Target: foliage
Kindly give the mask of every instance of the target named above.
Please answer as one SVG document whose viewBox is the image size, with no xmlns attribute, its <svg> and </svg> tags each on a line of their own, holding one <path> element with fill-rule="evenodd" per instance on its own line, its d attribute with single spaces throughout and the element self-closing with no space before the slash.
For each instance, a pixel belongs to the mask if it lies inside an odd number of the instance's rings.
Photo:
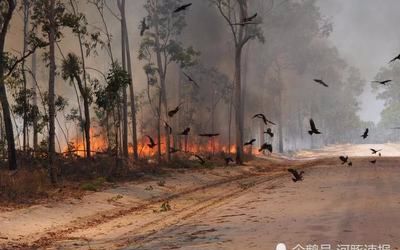
<svg viewBox="0 0 400 250">
<path fill-rule="evenodd" d="M 114 63 L 108 74 L 107 78 L 107 82 L 106 86 L 101 86 L 98 83 L 95 87 L 95 91 L 96 101 L 97 106 L 103 110 L 108 110 L 110 111 L 117 107 L 121 104 L 122 99 L 121 92 L 122 94 L 122 89 L 128 86 L 130 82 L 130 78 L 128 72 L 121 67 L 118 63 Z"/>
</svg>

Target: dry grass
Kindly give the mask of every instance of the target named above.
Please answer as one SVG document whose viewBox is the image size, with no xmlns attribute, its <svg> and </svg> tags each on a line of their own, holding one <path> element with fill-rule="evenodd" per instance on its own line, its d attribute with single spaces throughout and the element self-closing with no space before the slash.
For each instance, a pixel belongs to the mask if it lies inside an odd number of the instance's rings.
<svg viewBox="0 0 400 250">
<path fill-rule="evenodd" d="M 108 187 L 112 186 L 115 182 L 141 180 L 155 176 L 167 176 L 172 169 L 182 170 L 187 169 L 212 168 L 225 165 L 224 159 L 225 155 L 221 153 L 217 153 L 212 156 L 204 154 L 205 164 L 201 165 L 197 160 L 189 160 L 188 155 L 174 155 L 171 161 L 167 164 L 164 162 L 159 165 L 154 160 L 144 159 L 134 163 L 128 160 L 120 159 L 107 155 L 99 155 L 95 156 L 90 160 L 84 158 L 74 157 L 60 157 L 56 160 L 58 181 L 57 185 L 51 185 L 46 167 L 47 163 L 46 159 L 33 159 L 31 156 L 19 155 L 19 168 L 17 172 L 12 173 L 7 170 L 7 166 L 0 166 L 0 206 L 6 207 L 21 206 L 63 199 L 67 197 L 83 195 L 85 191 L 100 191 Z M 252 158 L 246 155 L 246 159 Z M 160 187 L 165 183 L 159 183 Z"/>
<path fill-rule="evenodd" d="M 48 176 L 47 177 L 47 172 L 42 169 L 26 170 L 28 169 L 21 169 L 16 172 L 12 173 L 6 170 L 0 170 L 0 197 L 3 202 L 10 202 L 29 203 L 31 200 L 41 198 L 47 197 L 47 192 L 51 187 Z"/>
</svg>

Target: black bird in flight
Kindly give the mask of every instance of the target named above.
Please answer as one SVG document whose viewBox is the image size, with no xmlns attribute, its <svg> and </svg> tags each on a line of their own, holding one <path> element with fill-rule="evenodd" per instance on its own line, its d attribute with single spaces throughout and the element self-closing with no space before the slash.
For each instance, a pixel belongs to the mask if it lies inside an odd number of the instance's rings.
<svg viewBox="0 0 400 250">
<path fill-rule="evenodd" d="M 381 153 L 377 154 L 380 156 L 378 157 L 381 157 Z"/>
<path fill-rule="evenodd" d="M 288 173 L 289 171 L 293 176 L 292 180 L 294 181 L 292 182 L 296 182 L 304 180 L 303 179 L 303 177 L 304 171 L 300 171 L 299 173 L 296 169 L 288 169 Z"/>
<path fill-rule="evenodd" d="M 172 134 L 172 127 L 166 122 L 164 122 L 164 127 L 169 130 L 169 134 Z"/>
<path fill-rule="evenodd" d="M 321 134 L 321 132 L 317 129 L 313 120 L 314 119 L 310 119 L 310 130 L 308 132 L 310 135 L 315 134 Z"/>
<path fill-rule="evenodd" d="M 262 144 L 259 150 L 259 152 L 261 152 L 267 150 L 268 150 L 271 154 L 273 150 L 272 145 L 273 144 L 269 144 L 266 143 Z"/>
<path fill-rule="evenodd" d="M 252 119 L 257 118 L 258 118 L 262 119 L 265 125 L 272 124 L 272 125 L 276 125 L 275 123 L 269 120 L 264 116 L 266 115 L 259 113 L 261 114 L 255 114 L 252 118 Z"/>
<path fill-rule="evenodd" d="M 253 145 L 256 140 L 257 139 L 252 139 L 249 141 L 244 143 L 244 147 L 245 146 Z"/>
<path fill-rule="evenodd" d="M 149 144 L 148 142 L 147 146 L 152 149 L 153 148 L 157 145 L 154 141 L 153 138 L 148 135 L 145 136 L 149 139 Z"/>
<path fill-rule="evenodd" d="M 390 63 L 391 63 L 397 60 L 400 60 L 400 54 L 398 55 L 389 62 Z"/>
<path fill-rule="evenodd" d="M 228 166 L 230 162 L 234 163 L 234 159 L 233 161 L 232 157 L 229 156 L 224 158 L 226 166 Z"/>
<path fill-rule="evenodd" d="M 372 151 L 372 154 L 375 154 L 381 151 L 383 149 L 376 150 L 372 148 L 369 149 Z"/>
<path fill-rule="evenodd" d="M 252 21 L 257 17 L 257 13 L 255 13 L 255 14 L 249 17 L 246 17 L 242 19 L 242 23 L 247 23 Z"/>
<path fill-rule="evenodd" d="M 385 80 L 381 81 L 371 81 L 374 83 L 378 83 L 382 85 L 386 85 L 386 83 L 389 83 L 393 81 L 391 80 Z"/>
<path fill-rule="evenodd" d="M 369 129 L 367 128 L 366 128 L 363 134 L 363 135 L 360 136 L 364 139 L 366 139 L 368 136 Z"/>
<path fill-rule="evenodd" d="M 205 164 L 205 160 L 200 156 L 196 154 L 193 155 L 199 160 L 199 161 L 201 165 L 204 165 Z"/>
<path fill-rule="evenodd" d="M 378 161 L 375 159 L 371 161 L 369 162 L 373 164 L 374 164 Z"/>
<path fill-rule="evenodd" d="M 200 87 L 197 83 L 197 82 L 193 80 L 193 78 L 184 72 L 181 72 L 184 74 L 188 81 L 193 83 L 196 87 L 200 88 Z"/>
<path fill-rule="evenodd" d="M 180 107 L 182 104 L 182 103 L 178 105 L 175 109 L 168 111 L 168 116 L 172 118 L 180 109 Z"/>
<path fill-rule="evenodd" d="M 188 3 L 190 4 L 187 4 L 180 6 L 173 11 L 173 13 L 177 13 L 185 10 L 192 5 L 192 3 Z"/>
<path fill-rule="evenodd" d="M 141 25 L 140 36 L 143 36 L 144 32 L 150 28 L 146 23 L 146 18 L 143 18 L 141 22 Z"/>
<path fill-rule="evenodd" d="M 326 87 L 329 87 L 323 80 L 319 79 L 313 79 L 314 81 Z"/>
<path fill-rule="evenodd" d="M 205 134 L 200 134 L 197 136 L 204 137 L 210 137 L 208 138 L 216 137 L 220 135 L 219 133 L 203 133 Z"/>
<path fill-rule="evenodd" d="M 186 127 L 188 128 L 185 128 L 183 132 L 178 135 L 185 135 L 185 136 L 189 134 L 190 130 L 191 130 L 190 127 Z"/>
<path fill-rule="evenodd" d="M 267 128 L 267 131 L 263 133 L 270 135 L 268 136 L 273 137 L 274 137 L 274 133 L 273 133 L 271 128 Z"/>
<path fill-rule="evenodd" d="M 348 156 L 341 156 L 338 158 L 342 161 L 342 165 L 348 162 Z"/>
</svg>

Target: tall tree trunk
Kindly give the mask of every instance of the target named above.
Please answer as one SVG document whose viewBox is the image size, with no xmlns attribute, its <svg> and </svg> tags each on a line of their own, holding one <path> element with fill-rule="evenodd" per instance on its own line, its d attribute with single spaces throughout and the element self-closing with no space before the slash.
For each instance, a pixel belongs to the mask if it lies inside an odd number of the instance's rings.
<svg viewBox="0 0 400 250">
<path fill-rule="evenodd" d="M 90 108 L 88 98 L 89 100 L 88 94 L 86 90 L 86 88 L 84 88 L 83 83 L 79 75 L 75 75 L 74 78 L 76 79 L 79 90 L 83 98 L 84 113 L 85 117 L 84 124 L 84 131 L 85 135 L 86 145 L 89 145 L 89 147 L 86 147 L 88 158 L 90 158 L 90 122 L 87 121 L 90 120 Z"/>
<path fill-rule="evenodd" d="M 229 122 L 228 131 L 228 152 L 230 155 L 231 151 L 232 143 L 231 137 L 232 139 L 232 114 L 233 102 L 234 96 L 234 92 L 233 90 L 230 97 L 229 106 L 229 111 L 228 124 Z"/>
<path fill-rule="evenodd" d="M 26 151 L 27 147 L 27 143 L 29 140 L 28 130 L 27 123 L 27 111 L 26 109 L 28 101 L 27 98 L 27 81 L 25 69 L 25 64 L 26 60 L 25 58 L 22 62 L 22 70 L 24 98 L 23 103 L 24 110 L 23 111 L 23 151 Z M 24 30 L 23 49 L 23 55 L 25 55 L 27 51 L 28 41 L 27 42 L 28 37 L 29 15 L 29 2 L 28 0 L 24 0 L 23 5 L 23 13 L 24 17 L 23 21 L 24 25 L 23 30 Z"/>
<path fill-rule="evenodd" d="M 87 109 L 84 107 L 85 111 L 85 128 L 86 152 L 86 156 L 88 159 L 91 158 L 91 138 L 90 131 L 91 123 L 89 106 L 87 93 L 87 84 L 86 67 L 85 58 L 82 39 L 80 34 L 78 34 L 78 39 L 80 47 L 81 60 L 82 64 L 83 79 L 84 87 L 85 91 L 83 93 L 81 89 L 81 94 L 84 100 L 84 106 L 86 105 L 88 106 Z M 77 15 L 77 12 L 73 1 L 71 0 L 70 0 L 70 4 L 72 8 L 74 14 Z"/>
<path fill-rule="evenodd" d="M 49 71 L 48 101 L 49 113 L 49 148 L 48 152 L 49 156 L 48 163 L 49 164 L 48 168 L 51 181 L 54 185 L 57 181 L 57 177 L 55 169 L 55 114 L 55 76 L 56 72 L 55 55 L 55 33 L 56 35 L 55 26 L 55 18 L 54 14 L 55 10 L 55 0 L 50 0 L 49 19 L 49 30 L 48 34 L 49 42 L 49 62 L 50 66 Z"/>
<path fill-rule="evenodd" d="M 127 158 L 128 156 L 128 113 L 127 94 L 127 90 L 125 86 L 122 91 L 123 92 L 123 96 L 122 107 L 123 115 L 122 122 L 123 120 L 122 131 L 122 152 L 124 157 Z M 122 0 L 122 3 L 118 1 L 121 14 L 121 52 L 122 66 L 125 72 L 126 70 L 127 72 L 126 59 L 126 36 L 125 31 L 126 33 L 124 22 L 124 14 L 123 14 L 125 6 L 125 2 L 126 1 Z"/>
<path fill-rule="evenodd" d="M 130 48 L 129 38 L 126 20 L 125 13 L 125 0 L 122 0 L 123 7 L 123 14 L 122 18 L 125 32 L 126 56 L 127 60 L 127 65 L 128 73 L 130 77 L 130 83 L 129 87 L 130 95 L 131 120 L 132 126 L 132 136 L 133 154 L 134 160 L 138 160 L 138 152 L 137 131 L 136 106 L 135 99 L 135 95 L 133 85 L 133 79 L 132 66 Z"/>
<path fill-rule="evenodd" d="M 36 51 L 32 56 L 31 68 L 32 72 L 32 77 L 34 82 L 33 87 L 33 103 L 34 107 L 37 107 L 37 96 L 35 84 L 36 80 L 36 73 L 37 69 L 36 62 Z M 34 153 L 36 156 L 36 152 L 38 151 L 38 118 L 36 112 L 34 112 L 33 115 L 33 147 Z"/>
<path fill-rule="evenodd" d="M 0 101 L 2 106 L 4 123 L 6 134 L 8 154 L 8 164 L 10 170 L 16 170 L 17 168 L 16 153 L 13 128 L 10 109 L 6 91 L 4 78 L 5 74 L 5 60 L 4 56 L 5 42 L 9 24 L 16 6 L 14 0 L 8 0 L 8 9 L 7 13 L 3 17 L 3 26 L 1 27 L 0 40 Z"/>
<path fill-rule="evenodd" d="M 242 97 L 241 74 L 241 64 L 242 48 L 237 45 L 235 53 L 235 84 L 234 88 L 235 96 L 235 116 L 236 126 L 235 130 L 236 140 L 236 160 L 237 164 L 243 164 L 243 118 Z"/>
<path fill-rule="evenodd" d="M 160 82 L 160 93 L 162 106 L 160 112 L 160 118 L 159 125 L 161 128 L 162 124 L 161 120 L 163 116 L 162 114 L 164 114 L 164 121 L 168 123 L 168 107 L 167 103 L 166 82 L 166 73 L 164 70 L 164 66 L 162 62 L 160 48 L 158 18 L 158 17 L 155 11 L 154 14 L 155 25 L 154 23 L 155 30 L 155 43 L 156 49 L 157 63 L 158 71 Z M 166 158 L 167 162 L 170 161 L 170 142 L 169 129 L 165 127 L 166 149 Z M 162 108 L 164 109 L 163 111 L 162 113 Z"/>
</svg>

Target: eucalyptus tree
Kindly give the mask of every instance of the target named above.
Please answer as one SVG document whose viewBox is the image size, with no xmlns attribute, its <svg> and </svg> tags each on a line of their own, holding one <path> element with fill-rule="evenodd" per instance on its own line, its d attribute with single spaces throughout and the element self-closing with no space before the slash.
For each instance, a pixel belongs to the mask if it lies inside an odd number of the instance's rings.
<svg viewBox="0 0 400 250">
<path fill-rule="evenodd" d="M 76 55 L 72 53 L 69 53 L 62 63 L 62 76 L 64 80 L 68 79 L 72 82 L 76 82 L 78 86 L 79 91 L 83 101 L 84 113 L 84 120 L 81 121 L 83 126 L 82 126 L 85 134 L 86 146 L 86 155 L 89 159 L 91 155 L 90 136 L 90 105 L 92 101 L 90 89 L 84 85 L 82 80 L 81 75 L 83 71 L 82 63 Z"/>
<path fill-rule="evenodd" d="M 243 49 L 248 42 L 257 38 L 260 42 L 264 42 L 263 34 L 260 28 L 261 18 L 256 16 L 255 13 L 250 13 L 249 8 L 249 3 L 252 1 L 244 0 L 210 0 L 216 7 L 228 25 L 233 37 L 235 65 L 234 69 L 235 73 L 234 78 L 234 98 L 236 133 L 236 161 L 239 165 L 243 163 L 243 152 L 244 110 L 244 104 L 242 101 L 243 97 L 242 76 L 242 53 Z"/>
<path fill-rule="evenodd" d="M 185 12 L 174 13 L 174 10 L 182 4 L 182 0 L 147 0 L 144 6 L 147 13 L 146 21 L 150 31 L 145 32 L 139 50 L 139 59 L 146 61 L 145 69 L 152 68 L 156 70 L 146 71 L 154 74 L 149 77 L 154 79 L 155 75 L 158 79 L 159 95 L 158 110 L 159 114 L 158 119 L 158 130 L 159 132 L 163 121 L 168 123 L 169 118 L 168 113 L 168 105 L 167 98 L 168 94 L 167 77 L 168 70 L 171 63 L 177 63 L 180 68 L 185 68 L 195 64 L 198 53 L 191 47 L 185 47 L 178 39 L 186 26 L 185 17 Z M 169 130 L 165 125 L 166 151 L 167 161 L 170 161 L 170 141 Z M 161 148 L 158 146 L 158 153 L 159 161 L 161 156 Z M 158 145 L 161 144 L 160 139 L 162 137 L 158 131 Z"/>
<path fill-rule="evenodd" d="M 27 39 L 27 45 L 22 55 L 19 57 L 14 56 L 5 50 L 6 48 L 6 39 L 15 10 L 19 1 L 12 0 L 0 1 L 0 100 L 3 112 L 3 117 L 7 143 L 8 164 L 11 171 L 17 169 L 16 153 L 13 127 L 9 103 L 5 84 L 8 78 L 13 75 L 15 69 L 28 57 L 35 52 L 36 48 L 45 46 L 47 45 L 40 40 L 35 38 L 32 32 L 29 32 L 29 39 Z"/>
<path fill-rule="evenodd" d="M 49 70 L 48 98 L 49 126 L 49 141 L 48 145 L 49 149 L 48 165 L 49 173 L 52 183 L 56 183 L 57 179 L 55 163 L 55 139 L 56 135 L 55 126 L 56 106 L 55 93 L 56 69 L 56 62 L 55 58 L 56 54 L 55 49 L 56 44 L 63 36 L 62 32 L 65 27 L 73 28 L 77 26 L 77 22 L 79 19 L 73 14 L 66 12 L 65 4 L 60 0 L 32 0 L 33 10 L 31 19 L 34 30 L 41 35 L 42 39 L 49 43 L 49 49 L 46 55 L 46 60 L 48 60 Z"/>
</svg>

